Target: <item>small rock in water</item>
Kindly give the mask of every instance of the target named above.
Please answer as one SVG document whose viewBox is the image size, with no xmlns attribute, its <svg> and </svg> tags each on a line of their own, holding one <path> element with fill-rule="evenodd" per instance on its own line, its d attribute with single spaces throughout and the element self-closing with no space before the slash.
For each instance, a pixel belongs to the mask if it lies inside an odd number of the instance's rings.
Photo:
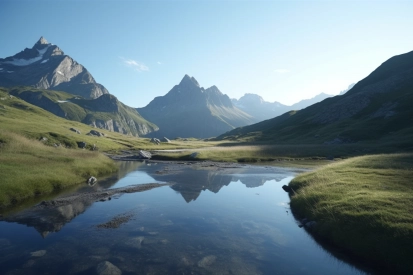
<svg viewBox="0 0 413 275">
<path fill-rule="evenodd" d="M 108 261 L 106 261 L 98 264 L 96 270 L 98 275 L 121 275 L 122 273 L 122 271 L 117 267 Z"/>
<path fill-rule="evenodd" d="M 130 239 L 127 243 L 128 246 L 136 247 L 137 248 L 141 248 L 142 245 L 145 238 L 146 237 L 140 236 L 138 237 L 137 237 Z"/>
<path fill-rule="evenodd" d="M 38 250 L 40 251 L 31 252 L 31 256 L 34 257 L 41 257 L 45 255 L 46 254 L 46 250 Z"/>
<path fill-rule="evenodd" d="M 198 266 L 201 267 L 205 268 L 206 267 L 212 265 L 215 261 L 216 260 L 216 256 L 212 255 L 208 255 L 210 256 L 207 256 L 202 259 L 198 262 Z"/>
</svg>

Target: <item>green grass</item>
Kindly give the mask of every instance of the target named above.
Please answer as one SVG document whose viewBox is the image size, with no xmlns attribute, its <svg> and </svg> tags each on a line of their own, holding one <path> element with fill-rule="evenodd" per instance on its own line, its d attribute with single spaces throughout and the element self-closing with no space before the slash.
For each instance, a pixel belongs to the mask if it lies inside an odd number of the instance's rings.
<svg viewBox="0 0 413 275">
<path fill-rule="evenodd" d="M 413 274 L 413 268 L 413 213 L 413 154 L 402 154 L 376 155 L 357 157 L 323 167 L 315 171 L 300 175 L 289 184 L 297 193 L 291 197 L 291 207 L 294 213 L 300 217 L 316 221 L 317 225 L 314 229 L 314 234 L 325 239 L 335 245 L 345 249 L 351 254 L 359 258 L 396 273 Z"/>
<path fill-rule="evenodd" d="M 61 147 L 56 148 L 44 145 L 41 141 L 31 140 L 20 135 L 10 132 L 2 131 L 0 135 L 1 144 L 0 149 L 0 173 L 1 177 L 0 192 L 0 209 L 7 207 L 32 197 L 51 193 L 80 183 L 84 183 L 91 175 L 96 177 L 116 171 L 116 167 L 113 161 L 102 154 L 95 151 L 69 149 Z"/>
<path fill-rule="evenodd" d="M 0 88 L 0 119 L 0 127 L 1 131 L 7 131 L 22 135 L 28 138 L 37 140 L 43 137 L 49 138 L 46 144 L 52 146 L 56 143 L 60 143 L 68 147 L 77 148 L 76 142 L 83 141 L 90 145 L 96 144 L 100 151 L 117 151 L 130 148 L 151 150 L 154 149 L 166 149 L 189 148 L 212 146 L 216 143 L 199 140 L 183 141 L 185 140 L 174 140 L 170 143 L 162 143 L 158 145 L 151 143 L 149 138 L 139 138 L 129 135 L 124 135 L 116 132 L 112 132 L 102 129 L 97 129 L 85 124 L 75 121 L 64 119 L 16 97 L 10 98 L 7 89 Z M 86 135 L 91 130 L 97 130 L 105 134 L 107 137 L 98 137 Z M 70 130 L 70 128 L 77 128 L 81 133 L 80 135 Z"/>
<path fill-rule="evenodd" d="M 169 149 L 202 147 L 214 145 L 200 140 L 183 141 L 179 140 L 170 143 L 152 144 L 150 140 L 94 128 L 82 123 L 61 118 L 16 97 L 9 97 L 8 89 L 0 89 L 0 209 L 25 201 L 36 196 L 47 194 L 84 182 L 89 175 L 97 176 L 116 171 L 115 163 L 100 152 L 119 152 L 126 149 Z M 90 146 L 94 144 L 99 148 L 99 152 L 79 149 L 76 142 L 84 141 Z M 86 135 L 91 130 L 96 130 L 105 133 L 106 137 L 98 137 Z M 73 127 L 80 130 L 82 134 L 77 134 L 69 129 Z M 48 138 L 45 142 L 38 141 L 42 137 Z M 53 144 L 61 144 L 62 146 L 55 148 Z"/>
<path fill-rule="evenodd" d="M 262 162 L 286 160 L 308 160 L 338 159 L 347 158 L 364 154 L 397 152 L 399 149 L 391 146 L 379 146 L 373 143 L 364 143 L 337 145 L 319 145 L 315 144 L 285 145 L 281 144 L 277 145 L 261 144 L 258 143 L 254 144 L 229 142 L 225 142 L 203 143 L 211 146 L 210 147 L 189 149 L 181 152 L 160 152 L 154 158 L 167 160 L 208 160 L 230 162 Z M 193 152 L 199 153 L 195 159 L 190 157 Z"/>
</svg>

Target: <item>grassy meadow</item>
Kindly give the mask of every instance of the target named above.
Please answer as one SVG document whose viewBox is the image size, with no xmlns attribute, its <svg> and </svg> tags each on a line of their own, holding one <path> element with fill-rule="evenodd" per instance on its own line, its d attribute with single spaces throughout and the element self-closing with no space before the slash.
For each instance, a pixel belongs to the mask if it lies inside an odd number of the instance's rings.
<svg viewBox="0 0 413 275">
<path fill-rule="evenodd" d="M 336 159 L 343 159 L 359 155 L 379 153 L 391 153 L 399 150 L 391 146 L 377 146 L 377 144 L 367 143 L 346 144 L 338 145 L 299 144 L 297 145 L 254 143 L 238 143 L 226 141 L 214 142 L 202 143 L 209 145 L 202 148 L 188 148 L 184 150 L 175 152 L 157 152 L 153 158 L 167 160 L 208 160 L 228 162 L 248 162 L 253 163 L 258 162 L 281 161 L 294 161 Z M 191 157 L 191 153 L 198 153 L 195 158 Z"/>
<path fill-rule="evenodd" d="M 102 152 L 119 153 L 124 150 L 135 149 L 143 149 L 147 150 L 160 149 L 195 148 L 210 146 L 217 144 L 193 139 L 188 140 L 180 139 L 158 145 L 152 143 L 146 138 L 139 138 L 101 129 L 96 129 L 88 125 L 58 117 L 38 107 L 9 94 L 8 90 L 0 88 L 0 209 L 6 208 L 34 197 L 47 194 L 85 182 L 89 176 L 99 176 L 117 171 L 117 167 L 111 159 L 105 156 Z M 87 135 L 90 130 L 97 130 L 105 134 L 105 138 Z M 78 148 L 77 142 L 86 142 L 88 147 L 84 150 Z M 98 151 L 90 151 L 93 145 L 97 145 Z M 69 129 L 74 128 L 80 131 L 80 135 Z M 43 137 L 48 140 L 40 141 Z M 55 148 L 55 144 L 61 145 Z"/>
<path fill-rule="evenodd" d="M 44 110 L 15 97 L 10 97 L 6 89 L 0 89 L 0 210 L 8 209 L 12 206 L 38 196 L 48 194 L 83 183 L 91 176 L 99 177 L 116 171 L 117 167 L 114 162 L 102 153 L 119 153 L 125 150 L 165 150 L 181 149 L 174 152 L 159 151 L 155 153 L 154 159 L 175 160 L 208 160 L 228 162 L 242 162 L 253 163 L 262 162 L 285 166 L 320 166 L 317 170 L 300 175 L 289 184 L 297 192 L 291 198 L 291 208 L 298 217 L 314 220 L 317 224 L 313 231 L 316 235 L 339 247 L 343 248 L 355 256 L 398 273 L 413 274 L 413 268 L 413 214 L 413 154 L 393 153 L 411 150 L 410 129 L 406 130 L 406 143 L 396 145 L 391 138 L 374 141 L 335 145 L 311 144 L 276 144 L 272 142 L 245 142 L 224 140 L 220 141 L 189 139 L 178 139 L 156 145 L 148 139 L 124 135 L 99 129 L 106 137 L 100 137 L 85 135 L 91 130 L 97 130 L 88 125 L 58 117 Z M 88 143 L 88 149 L 79 149 L 76 144 L 81 141 Z M 94 144 L 98 147 L 98 151 L 87 150 Z M 78 129 L 81 134 L 70 131 L 72 127 Z M 196 157 L 190 156 L 196 152 Z M 46 141 L 39 140 L 46 137 Z M 332 162 L 327 160 L 341 160 Z"/>
<path fill-rule="evenodd" d="M 315 235 L 349 252 L 356 257 L 398 274 L 413 274 L 413 219 L 413 153 L 408 154 L 397 154 L 375 155 L 356 157 L 322 167 L 312 172 L 302 174 L 291 181 L 290 185 L 296 193 L 291 198 L 291 208 L 298 217 L 316 221 L 318 225 L 312 230 Z"/>
<path fill-rule="evenodd" d="M 46 146 L 40 141 L 32 140 L 17 134 L 3 131 L 0 135 L 0 172 L 1 176 L 0 193 L 0 208 L 4 208 L 32 197 L 39 195 L 48 194 L 80 183 L 84 183 L 91 176 L 98 176 L 116 171 L 116 167 L 113 161 L 102 154 L 95 151 L 83 150 L 75 150 L 62 147 L 56 147 Z"/>
</svg>

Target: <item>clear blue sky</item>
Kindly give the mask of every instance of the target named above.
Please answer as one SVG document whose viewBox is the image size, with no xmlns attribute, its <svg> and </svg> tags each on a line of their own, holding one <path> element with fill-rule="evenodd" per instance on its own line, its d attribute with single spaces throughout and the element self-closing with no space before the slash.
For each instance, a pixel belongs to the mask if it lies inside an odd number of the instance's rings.
<svg viewBox="0 0 413 275">
<path fill-rule="evenodd" d="M 44 1 L 0 0 L 0 58 L 11 56 L 27 47 L 31 48 L 42 35 L 88 69 L 98 82 L 102 84 L 123 102 L 134 107 L 143 107 L 155 97 L 164 95 L 187 74 L 195 77 L 204 88 L 214 85 L 232 98 L 239 98 L 245 93 L 257 93 L 267 101 L 277 101 L 289 105 L 322 92 L 336 94 L 352 83 L 359 81 L 390 57 L 413 50 L 413 1 L 293 1 L 138 1 Z"/>
</svg>

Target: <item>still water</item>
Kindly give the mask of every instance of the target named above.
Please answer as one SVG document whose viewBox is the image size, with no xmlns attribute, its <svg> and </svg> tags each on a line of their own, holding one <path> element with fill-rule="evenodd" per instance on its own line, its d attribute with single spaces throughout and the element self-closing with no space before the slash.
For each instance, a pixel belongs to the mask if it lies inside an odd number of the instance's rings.
<svg viewBox="0 0 413 275">
<path fill-rule="evenodd" d="M 4 215 L 0 222 L 0 274 L 6 274 L 365 274 L 360 270 L 334 257 L 315 242 L 304 229 L 300 228 L 290 211 L 288 194 L 280 188 L 301 171 L 287 168 L 228 165 L 224 167 L 208 163 L 202 163 L 194 165 L 165 163 L 122 162 L 120 172 L 111 178 L 100 181 L 93 187 L 85 186 L 76 192 L 117 188 L 146 183 L 173 183 L 173 185 L 155 188 L 148 191 L 114 196 L 108 201 L 83 201 L 43 211 L 29 209 Z M 113 227 L 104 227 L 116 218 L 120 218 L 120 223 Z"/>
</svg>

